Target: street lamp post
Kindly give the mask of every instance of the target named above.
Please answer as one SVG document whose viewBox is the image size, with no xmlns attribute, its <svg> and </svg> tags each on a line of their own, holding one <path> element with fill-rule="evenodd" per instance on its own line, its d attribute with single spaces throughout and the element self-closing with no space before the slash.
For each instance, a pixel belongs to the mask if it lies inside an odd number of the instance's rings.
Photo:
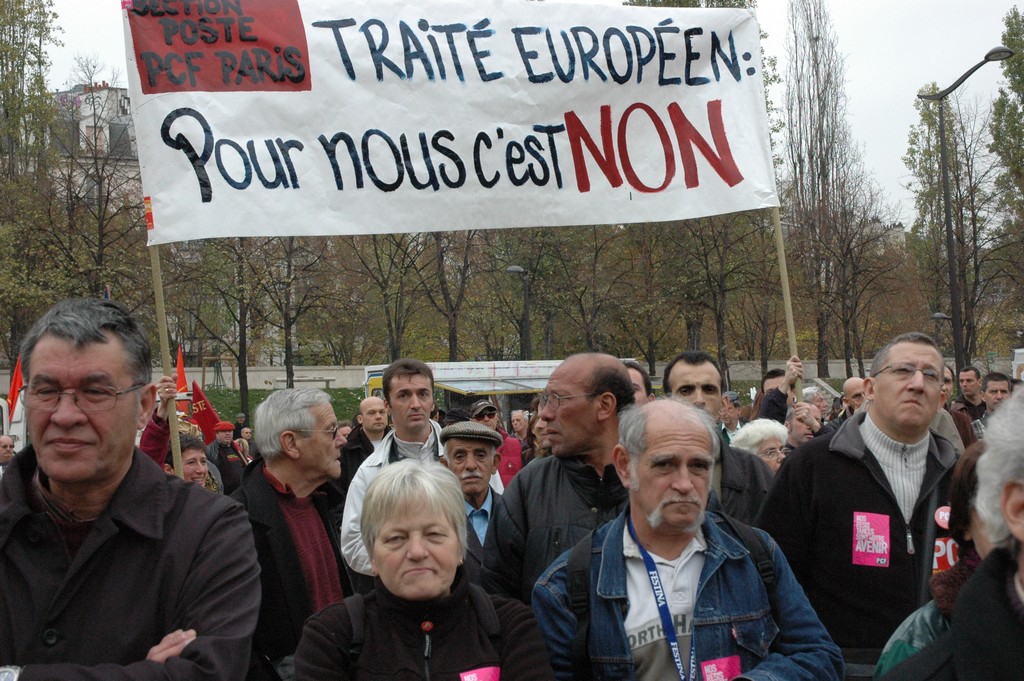
<svg viewBox="0 0 1024 681">
<path fill-rule="evenodd" d="M 939 350 L 940 356 L 944 356 L 942 352 L 941 339 L 941 323 L 947 321 L 952 321 L 952 318 L 948 315 L 942 312 L 936 312 L 931 315 L 935 325 L 935 342 Z"/>
<path fill-rule="evenodd" d="M 512 265 L 506 268 L 506 272 L 521 275 L 523 279 L 524 301 L 520 343 L 521 344 L 520 355 L 522 360 L 531 360 L 530 315 L 530 279 L 529 272 L 522 267 L 517 265 Z"/>
<path fill-rule="evenodd" d="M 974 73 L 986 63 L 1005 60 L 1013 56 L 1015 52 L 1003 46 L 998 46 L 988 51 L 983 60 L 969 69 L 949 87 L 937 93 L 931 94 L 918 94 L 919 99 L 938 102 L 939 112 L 940 161 L 942 168 L 942 179 L 946 240 L 952 320 L 952 336 L 954 348 L 955 367 L 958 372 L 966 365 L 963 342 L 959 283 L 957 272 L 955 242 L 952 222 L 944 116 L 944 102 L 946 97 L 954 91 Z"/>
</svg>

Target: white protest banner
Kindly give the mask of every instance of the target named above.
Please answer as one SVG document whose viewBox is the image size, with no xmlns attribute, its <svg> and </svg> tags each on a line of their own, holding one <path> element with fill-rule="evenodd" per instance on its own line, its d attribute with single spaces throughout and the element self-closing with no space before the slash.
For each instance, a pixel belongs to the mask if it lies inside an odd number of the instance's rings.
<svg viewBox="0 0 1024 681">
<path fill-rule="evenodd" d="M 758 24 L 748 10 L 619 7 L 510 1 L 401 3 L 382 0 L 343 3 L 325 0 L 123 0 L 131 102 L 146 201 L 150 244 L 226 236 L 326 235 L 661 221 L 777 206 L 762 79 Z"/>
</svg>

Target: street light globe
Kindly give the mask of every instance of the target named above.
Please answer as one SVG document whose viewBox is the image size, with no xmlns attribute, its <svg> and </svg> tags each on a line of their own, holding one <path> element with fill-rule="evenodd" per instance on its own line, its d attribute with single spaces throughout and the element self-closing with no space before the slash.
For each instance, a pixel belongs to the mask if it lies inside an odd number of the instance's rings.
<svg viewBox="0 0 1024 681">
<path fill-rule="evenodd" d="M 985 61 L 991 62 L 996 61 L 1002 61 L 1010 58 L 1015 54 L 1013 50 L 1001 45 L 999 45 L 989 50 L 985 56 Z"/>
<path fill-rule="evenodd" d="M 526 270 L 522 267 L 517 265 L 511 265 L 506 268 L 506 272 L 510 273 L 521 274 L 525 273 Z"/>
</svg>

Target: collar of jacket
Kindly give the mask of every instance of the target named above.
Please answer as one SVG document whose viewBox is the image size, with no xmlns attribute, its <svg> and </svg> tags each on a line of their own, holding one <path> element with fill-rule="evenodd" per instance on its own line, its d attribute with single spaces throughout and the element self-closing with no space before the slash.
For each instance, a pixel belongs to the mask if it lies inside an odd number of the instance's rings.
<svg viewBox="0 0 1024 681">
<path fill-rule="evenodd" d="M 625 558 L 623 552 L 623 535 L 630 508 L 628 504 L 622 513 L 606 526 L 601 547 L 600 569 L 596 583 L 596 592 L 600 597 L 608 599 L 627 599 Z M 702 528 L 707 546 L 704 566 L 699 580 L 700 584 L 706 582 L 709 576 L 727 560 L 743 559 L 748 553 L 742 544 L 724 531 L 719 526 L 723 521 L 716 512 L 706 512 Z"/>
<path fill-rule="evenodd" d="M 95 521 L 98 526 L 122 526 L 142 536 L 153 539 L 161 539 L 164 532 L 164 515 L 155 509 L 165 509 L 169 492 L 167 474 L 139 450 L 135 448 L 130 468 L 111 498 L 107 507 Z M 33 446 L 29 446 L 17 455 L 2 480 L 3 499 L 0 503 L 0 551 L 5 546 L 13 529 L 22 518 L 33 513 L 28 504 L 26 485 L 31 483 L 32 477 L 38 464 Z"/>
<path fill-rule="evenodd" d="M 860 430 L 860 426 L 867 416 L 867 412 L 859 412 L 844 421 L 829 443 L 829 449 L 840 453 L 853 459 L 860 460 L 865 456 L 866 448 Z M 929 431 L 928 453 L 945 469 L 952 467 L 956 460 L 956 453 L 951 443 L 941 436 Z"/>
<path fill-rule="evenodd" d="M 392 427 L 386 433 L 379 446 L 366 458 L 365 465 L 379 467 L 383 465 L 387 462 L 391 447 L 396 432 Z M 434 437 L 434 444 L 437 449 L 438 457 L 443 450 L 440 445 L 440 436 L 441 428 L 439 424 L 432 420 L 429 420 Z"/>
</svg>

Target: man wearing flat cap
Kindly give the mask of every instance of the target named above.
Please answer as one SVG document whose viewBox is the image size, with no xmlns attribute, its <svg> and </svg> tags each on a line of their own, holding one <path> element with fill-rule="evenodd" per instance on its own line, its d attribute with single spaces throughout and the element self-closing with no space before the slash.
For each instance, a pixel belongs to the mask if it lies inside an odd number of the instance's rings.
<svg viewBox="0 0 1024 681">
<path fill-rule="evenodd" d="M 250 460 L 233 441 L 234 424 L 226 421 L 219 421 L 214 428 L 216 438 L 207 445 L 206 451 L 207 459 L 213 463 L 221 473 L 224 486 L 224 493 L 230 495 L 240 486 L 244 469 Z"/>
<path fill-rule="evenodd" d="M 504 441 L 497 431 L 485 424 L 473 421 L 454 423 L 441 430 L 440 439 L 445 451 L 440 459 L 459 479 L 463 491 L 467 518 L 467 548 L 464 567 L 465 573 L 471 582 L 480 585 L 483 556 L 483 544 L 492 516 L 492 507 L 499 494 L 491 489 L 489 482 L 500 464 L 501 454 L 497 451 Z"/>
</svg>

